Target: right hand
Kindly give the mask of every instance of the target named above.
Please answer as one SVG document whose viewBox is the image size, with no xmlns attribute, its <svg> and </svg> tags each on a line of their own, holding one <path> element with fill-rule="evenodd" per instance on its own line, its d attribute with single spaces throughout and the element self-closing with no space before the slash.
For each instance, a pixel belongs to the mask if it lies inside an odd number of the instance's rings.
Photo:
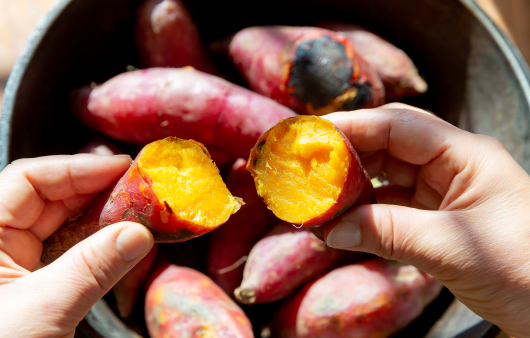
<svg viewBox="0 0 530 338">
<path fill-rule="evenodd" d="M 459 129 L 425 111 L 404 105 L 393 104 L 374 109 L 332 114 L 324 116 L 344 132 L 360 155 L 363 165 L 372 177 L 384 173 L 392 184 L 375 190 L 379 204 L 355 207 L 326 227 L 326 242 L 331 247 L 372 253 L 382 257 L 413 265 L 438 279 L 462 302 L 481 317 L 492 322 L 509 334 L 519 338 L 530 337 L 530 243 L 530 177 L 516 162 L 500 142 L 491 137 L 473 134 Z"/>
</svg>

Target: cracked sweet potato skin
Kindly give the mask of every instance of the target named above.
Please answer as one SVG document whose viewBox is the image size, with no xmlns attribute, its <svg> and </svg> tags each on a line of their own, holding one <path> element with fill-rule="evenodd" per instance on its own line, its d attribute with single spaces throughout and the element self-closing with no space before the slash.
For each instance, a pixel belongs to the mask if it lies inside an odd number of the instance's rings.
<svg viewBox="0 0 530 338">
<path fill-rule="evenodd" d="M 361 161 L 357 153 L 345 135 L 337 128 L 338 132 L 347 146 L 352 157 L 352 159 L 345 183 L 339 196 L 335 204 L 325 212 L 314 218 L 298 225 L 310 228 L 316 228 L 326 223 L 331 221 L 353 206 L 365 204 L 372 204 L 376 203 L 375 192 L 369 176 L 362 166 Z M 247 166 L 247 170 L 253 173 L 256 161 L 261 155 L 261 149 L 260 144 L 267 141 L 270 131 L 270 129 L 260 137 L 251 151 Z M 323 233 L 316 232 L 318 238 L 323 239 Z"/>
<path fill-rule="evenodd" d="M 121 74 L 94 89 L 84 88 L 74 93 L 72 99 L 72 109 L 82 122 L 93 129 L 116 139 L 142 145 L 169 136 L 174 136 L 186 139 L 193 139 L 205 145 L 224 152 L 236 158 L 247 158 L 250 150 L 261 135 L 281 119 L 297 115 L 289 109 L 267 98 L 214 76 L 191 69 L 150 68 Z"/>
<path fill-rule="evenodd" d="M 372 337 L 385 338 L 403 328 L 420 315 L 423 310 L 441 291 L 442 285 L 431 276 L 413 267 L 380 259 L 376 259 L 338 268 L 307 285 L 294 297 L 284 303 L 275 315 L 271 325 L 271 337 L 286 338 L 301 338 L 320 337 L 333 338 L 348 337 L 357 338 Z"/>
<path fill-rule="evenodd" d="M 140 173 L 138 162 L 144 150 L 142 150 L 133 162 L 131 166 L 114 187 L 101 194 L 83 215 L 66 223 L 45 241 L 41 260 L 47 264 L 51 263 L 74 245 L 108 225 L 124 221 L 130 221 L 143 224 L 152 232 L 156 242 L 177 242 L 191 239 L 215 229 L 202 226 L 180 218 L 174 214 L 169 206 L 159 200 L 152 188 L 152 183 L 149 176 L 143 177 Z M 199 144 L 203 149 L 207 153 L 205 147 Z"/>
<path fill-rule="evenodd" d="M 385 91 L 387 99 L 396 99 L 410 95 L 417 95 L 426 92 L 428 87 L 426 83 L 419 74 L 413 62 L 405 52 L 379 36 L 359 26 L 342 22 L 332 21 L 328 22 L 322 22 L 317 26 L 337 32 L 344 35 L 364 58 L 380 77 L 385 87 Z"/>
<path fill-rule="evenodd" d="M 249 304 L 256 303 L 272 302 L 284 298 L 305 282 L 318 276 L 332 268 L 340 259 L 340 251 L 326 246 L 325 242 L 318 239 L 306 228 L 297 229 L 291 224 L 281 222 L 253 247 L 244 269 L 244 277 L 240 287 L 236 291 L 236 299 L 241 302 Z"/>
<path fill-rule="evenodd" d="M 252 326 L 245 314 L 230 297 L 208 277 L 199 272 L 192 269 L 170 265 L 165 269 L 150 284 L 147 292 L 145 306 L 145 316 L 151 338 L 174 337 L 207 337 L 230 338 L 253 338 Z"/>
<path fill-rule="evenodd" d="M 345 49 L 349 59 L 354 68 L 354 72 L 350 80 L 351 84 L 358 85 L 368 83 L 371 89 L 371 98 L 362 106 L 357 108 L 369 108 L 378 106 L 384 103 L 384 88 L 379 77 L 369 66 L 364 58 L 358 54 L 344 36 L 325 29 L 313 27 L 264 26 L 246 28 L 235 34 L 229 46 L 229 52 L 230 56 L 253 90 L 261 94 L 271 98 L 301 114 L 312 114 L 321 115 L 340 110 L 353 110 L 344 108 L 340 105 L 329 109 L 317 110 L 293 96 L 292 90 L 289 86 L 289 81 L 292 75 L 292 69 L 296 53 L 301 44 L 309 40 L 324 36 L 330 37 L 331 40 L 339 42 Z M 322 82 L 327 81 L 323 77 Z"/>
<path fill-rule="evenodd" d="M 137 20 L 135 28 L 135 37 L 140 56 L 142 66 L 146 68 L 155 67 L 172 67 L 177 68 L 191 66 L 201 71 L 214 74 L 215 70 L 205 54 L 198 31 L 183 3 L 179 0 L 145 0 L 139 7 Z"/>
<path fill-rule="evenodd" d="M 252 177 L 246 169 L 246 160 L 238 159 L 234 164 L 225 181 L 228 189 L 237 196 L 243 198 L 246 204 L 222 226 L 211 233 L 208 250 L 207 263 L 208 274 L 228 295 L 233 296 L 234 291 L 240 284 L 243 278 L 244 262 L 244 257 L 248 256 L 252 248 L 274 225 L 278 220 L 266 206 L 257 194 Z M 237 267 L 231 268 L 235 263 L 240 263 Z"/>
</svg>

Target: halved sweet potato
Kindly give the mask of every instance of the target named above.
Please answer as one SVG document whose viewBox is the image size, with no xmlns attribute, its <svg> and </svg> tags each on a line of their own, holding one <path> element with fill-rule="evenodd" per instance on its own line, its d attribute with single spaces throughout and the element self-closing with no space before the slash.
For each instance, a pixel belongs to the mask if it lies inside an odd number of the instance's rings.
<svg viewBox="0 0 530 338">
<path fill-rule="evenodd" d="M 138 155 L 129 169 L 115 186 L 100 196 L 84 215 L 63 225 L 60 229 L 45 241 L 42 259 L 44 263 L 50 263 L 76 244 L 107 225 L 123 221 L 131 221 L 141 223 L 150 229 L 157 242 L 175 242 L 187 240 L 211 231 L 227 221 L 229 217 L 239 209 L 242 203 L 229 192 L 204 146 L 196 141 L 169 137 L 146 145 Z"/>
<path fill-rule="evenodd" d="M 355 203 L 374 203 L 375 199 L 372 184 L 357 155 L 350 143 L 338 129 L 330 122 L 315 116 L 299 116 L 283 120 L 261 136 L 251 153 L 247 168 L 253 176 L 258 193 L 277 217 L 290 223 L 311 227 L 321 225 L 335 218 Z"/>
</svg>

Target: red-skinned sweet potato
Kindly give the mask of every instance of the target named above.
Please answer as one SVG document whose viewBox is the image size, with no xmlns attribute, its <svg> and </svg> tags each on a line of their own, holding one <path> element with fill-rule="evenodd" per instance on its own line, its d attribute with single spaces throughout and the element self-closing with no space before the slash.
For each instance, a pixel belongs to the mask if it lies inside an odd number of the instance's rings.
<svg viewBox="0 0 530 338">
<path fill-rule="evenodd" d="M 180 0 L 145 0 L 139 8 L 135 31 L 136 42 L 140 55 L 141 63 L 144 68 L 157 67 L 173 67 L 177 68 L 189 66 L 208 73 L 215 73 L 214 69 L 203 49 L 199 33 L 188 12 Z"/>
<path fill-rule="evenodd" d="M 253 337 L 251 323 L 240 308 L 208 277 L 193 269 L 169 265 L 149 286 L 146 297 L 145 308 L 145 314 L 150 336 L 154 338 L 177 337 L 220 337 L 249 338 Z"/>
<path fill-rule="evenodd" d="M 280 120 L 295 115 L 292 111 L 269 99 L 216 77 L 188 68 L 184 69 L 153 68 L 120 74 L 96 89 L 86 88 L 76 92 L 72 100 L 73 110 L 82 122 L 94 129 L 119 140 L 140 144 L 144 144 L 168 136 L 193 139 L 205 145 L 227 153 L 235 158 L 247 158 L 250 150 L 260 135 Z"/>
<path fill-rule="evenodd" d="M 311 27 L 265 26 L 246 28 L 234 35 L 229 47 L 229 53 L 233 61 L 247 80 L 253 90 L 271 98 L 299 113 L 321 115 L 335 111 L 375 107 L 384 103 L 384 88 L 379 77 L 351 45 L 344 36 L 328 30 Z"/>
<path fill-rule="evenodd" d="M 299 116 L 283 120 L 261 136 L 252 151 L 247 166 L 254 179 L 257 192 L 277 217 L 287 222 L 308 227 L 317 227 L 335 218 L 354 205 L 375 203 L 374 190 L 367 173 L 363 168 L 356 152 L 345 136 L 330 122 L 315 116 Z"/>
<path fill-rule="evenodd" d="M 225 180 L 228 190 L 245 201 L 245 205 L 222 226 L 211 233 L 207 261 L 208 274 L 227 294 L 233 295 L 234 291 L 240 284 L 243 278 L 244 263 L 254 244 L 264 236 L 278 220 L 257 195 L 252 177 L 246 169 L 246 161 L 238 158 Z"/>
<path fill-rule="evenodd" d="M 329 270 L 339 261 L 341 251 L 327 247 L 325 243 L 316 237 L 306 228 L 297 229 L 291 224 L 281 222 L 252 248 L 245 266 L 243 280 L 240 287 L 235 290 L 236 299 L 242 303 L 249 304 L 271 302 L 284 298 L 305 282 L 314 278 Z"/>
<path fill-rule="evenodd" d="M 310 338 L 314 337 L 339 338 L 346 337 L 357 338 L 372 337 L 385 338 L 406 326 L 422 312 L 425 306 L 431 302 L 439 293 L 442 287 L 440 283 L 431 276 L 413 267 L 381 259 L 376 259 L 335 269 L 302 289 L 297 295 L 284 303 L 275 315 L 271 324 L 271 337 L 280 338 Z"/>
<path fill-rule="evenodd" d="M 47 264 L 59 257 L 68 249 L 107 225 L 123 221 L 131 221 L 143 224 L 149 228 L 158 242 L 175 242 L 187 240 L 211 231 L 227 221 L 231 214 L 239 210 L 241 203 L 228 191 L 206 149 L 203 145 L 192 140 L 184 140 L 172 137 L 147 144 L 138 155 L 132 165 L 115 186 L 99 196 L 84 215 L 66 223 L 45 241 L 41 260 Z"/>
<path fill-rule="evenodd" d="M 361 54 L 380 77 L 385 87 L 386 99 L 397 99 L 409 95 L 416 95 L 426 92 L 428 87 L 426 82 L 421 78 L 414 64 L 405 52 L 373 33 L 359 26 L 340 22 L 323 22 L 317 26 L 341 33 L 347 38 L 357 51 Z"/>
<path fill-rule="evenodd" d="M 148 277 L 148 274 L 155 260 L 158 250 L 158 245 L 156 243 L 149 253 L 141 260 L 126 274 L 116 283 L 112 289 L 115 298 L 116 304 L 120 317 L 124 319 L 128 318 L 131 314 L 140 291 L 144 285 Z"/>
</svg>

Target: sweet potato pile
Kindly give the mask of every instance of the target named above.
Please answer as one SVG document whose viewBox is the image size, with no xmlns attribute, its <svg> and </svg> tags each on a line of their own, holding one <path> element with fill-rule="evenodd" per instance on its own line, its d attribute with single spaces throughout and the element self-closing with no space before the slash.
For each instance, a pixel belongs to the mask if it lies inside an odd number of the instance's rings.
<svg viewBox="0 0 530 338">
<path fill-rule="evenodd" d="M 42 262 L 49 264 L 72 246 L 109 224 L 127 220 L 148 226 L 159 244 L 113 288 L 116 311 L 144 335 L 148 335 L 137 322 L 139 313 L 144 316 L 150 337 L 252 337 L 261 332 L 272 337 L 387 337 L 409 324 L 440 291 L 440 283 L 413 267 L 378 259 L 366 261 L 367 255 L 328 248 L 322 238 L 322 225 L 339 217 L 352 206 L 376 202 L 373 185 L 350 141 L 329 121 L 318 116 L 332 112 L 380 106 L 384 101 L 424 93 L 428 87 L 405 52 L 366 29 L 346 23 L 334 22 L 317 23 L 318 27 L 261 26 L 245 28 L 222 41 L 207 41 L 216 48 L 204 48 L 192 15 L 180 0 L 143 0 L 138 7 L 134 36 L 140 59 L 137 70 L 117 74 L 103 83 L 71 90 L 70 100 L 73 115 L 99 135 L 79 151 L 102 155 L 126 153 L 104 136 L 114 140 L 136 159 L 116 185 L 100 195 L 81 217 L 70 220 L 45 241 Z M 193 250 L 179 250 L 179 258 L 167 252 L 202 234 L 209 237 Z M 234 84 L 238 79 L 225 67 L 215 67 L 226 62 L 247 81 L 247 87 Z M 189 262 L 195 269 L 176 265 L 171 262 Z"/>
</svg>

